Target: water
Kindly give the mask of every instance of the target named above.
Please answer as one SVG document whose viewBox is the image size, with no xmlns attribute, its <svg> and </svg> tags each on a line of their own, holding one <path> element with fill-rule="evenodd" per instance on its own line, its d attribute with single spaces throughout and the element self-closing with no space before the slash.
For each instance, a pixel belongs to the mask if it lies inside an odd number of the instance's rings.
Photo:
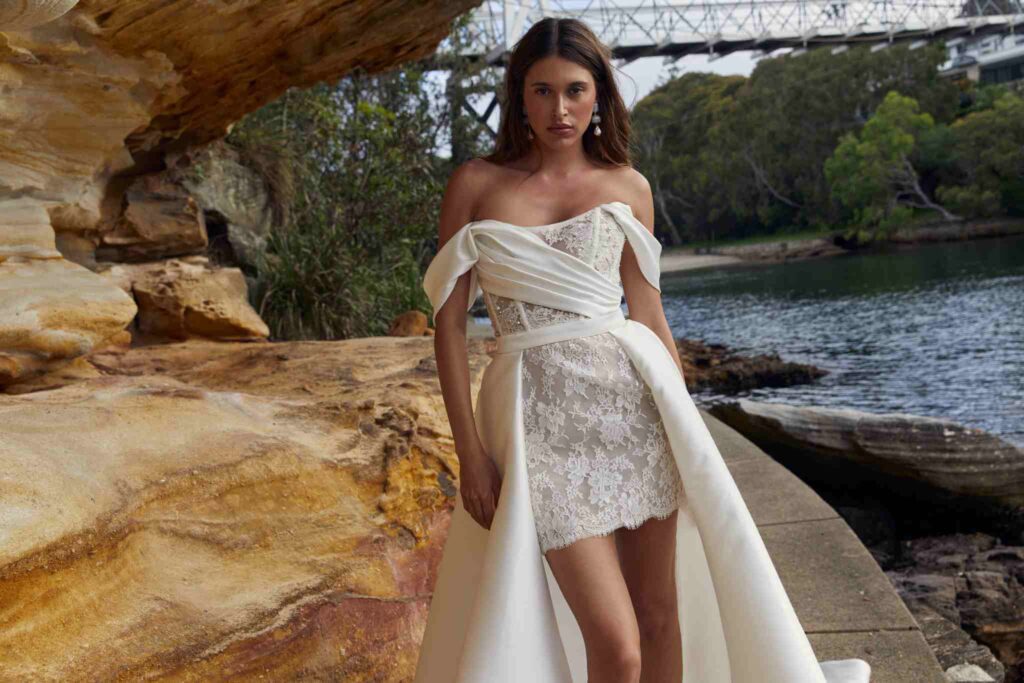
<svg viewBox="0 0 1024 683">
<path fill-rule="evenodd" d="M 675 336 L 722 343 L 741 354 L 777 353 L 785 360 L 813 364 L 831 373 L 809 384 L 777 388 L 763 388 L 729 396 L 792 404 L 852 408 L 873 412 L 899 412 L 943 418 L 983 429 L 1024 447 L 1024 236 L 891 248 L 872 254 L 854 254 L 775 265 L 740 266 L 663 274 L 661 282 L 666 316 Z M 701 404 L 724 398 L 712 391 L 695 392 L 694 401 Z"/>
</svg>

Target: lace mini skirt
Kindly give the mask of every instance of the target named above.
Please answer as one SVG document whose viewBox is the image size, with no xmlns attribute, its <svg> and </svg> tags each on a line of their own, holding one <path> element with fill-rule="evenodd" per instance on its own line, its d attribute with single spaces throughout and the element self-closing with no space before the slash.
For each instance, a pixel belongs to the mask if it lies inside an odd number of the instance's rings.
<svg viewBox="0 0 1024 683">
<path fill-rule="evenodd" d="M 610 533 L 619 527 L 636 528 L 651 518 L 665 518 L 684 502 L 684 490 L 652 393 L 614 336 L 604 333 L 527 348 L 523 352 L 522 378 L 528 478 L 535 521 L 542 551 L 564 547 L 582 538 Z"/>
</svg>

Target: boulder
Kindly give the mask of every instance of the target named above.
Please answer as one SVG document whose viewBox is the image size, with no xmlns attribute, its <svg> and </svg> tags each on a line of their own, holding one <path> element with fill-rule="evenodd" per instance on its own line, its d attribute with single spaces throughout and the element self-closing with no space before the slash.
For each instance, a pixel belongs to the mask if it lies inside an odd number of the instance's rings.
<svg viewBox="0 0 1024 683">
<path fill-rule="evenodd" d="M 428 320 L 426 315 L 422 311 L 416 310 L 410 310 L 395 317 L 389 328 L 388 335 L 393 336 L 421 336 L 429 334 L 428 329 Z"/>
<path fill-rule="evenodd" d="M 148 261 L 167 257 L 202 253 L 209 242 L 203 214 L 195 199 L 183 188 L 162 174 L 148 174 L 136 178 L 129 186 L 124 195 L 124 207 L 112 229 L 103 234 L 96 252 L 96 259 L 107 261 Z"/>
<path fill-rule="evenodd" d="M 7 2 L 0 6 L 0 30 L 24 30 L 54 20 L 72 8 L 79 0 L 23 0 L 19 2 Z"/>
<path fill-rule="evenodd" d="M 170 176 L 196 201 L 203 211 L 210 241 L 221 238 L 230 246 L 226 261 L 256 267 L 258 256 L 263 252 L 273 224 L 283 224 L 283 215 L 275 217 L 276 204 L 264 178 L 246 164 L 237 150 L 221 140 L 206 146 L 168 155 L 167 162 Z"/>
<path fill-rule="evenodd" d="M 675 343 L 683 365 L 683 374 L 689 391 L 693 392 L 708 389 L 723 393 L 733 393 L 763 387 L 777 387 L 808 383 L 826 375 L 828 371 L 811 365 L 782 360 L 778 354 L 741 355 L 720 344 L 682 338 L 676 338 Z"/>
<path fill-rule="evenodd" d="M 708 411 L 769 452 L 777 450 L 823 470 L 841 463 L 906 484 L 908 496 L 911 482 L 920 485 L 920 491 L 950 501 L 968 497 L 1015 509 L 1024 506 L 1024 450 L 983 430 L 964 426 L 948 420 L 898 413 L 877 414 L 850 409 L 798 406 L 742 400 L 718 403 Z"/>
<path fill-rule="evenodd" d="M 205 257 L 193 257 L 186 259 L 173 259 L 143 264 L 117 264 L 100 273 L 133 295 L 138 305 L 137 330 L 148 338 L 187 339 L 194 336 L 229 340 L 266 339 L 270 329 L 248 302 L 246 281 L 239 268 L 212 267 Z"/>
</svg>

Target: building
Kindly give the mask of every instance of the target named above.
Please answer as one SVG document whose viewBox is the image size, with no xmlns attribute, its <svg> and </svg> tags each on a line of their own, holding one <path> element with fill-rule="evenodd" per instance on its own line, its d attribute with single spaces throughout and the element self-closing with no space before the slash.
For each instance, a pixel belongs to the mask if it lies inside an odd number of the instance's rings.
<svg viewBox="0 0 1024 683">
<path fill-rule="evenodd" d="M 951 78 L 966 77 L 973 81 L 985 83 L 1006 83 L 1016 81 L 1024 81 L 1024 33 L 1004 33 L 987 35 L 978 37 L 964 36 L 948 40 L 946 44 L 950 59 L 940 67 L 940 74 Z"/>
</svg>

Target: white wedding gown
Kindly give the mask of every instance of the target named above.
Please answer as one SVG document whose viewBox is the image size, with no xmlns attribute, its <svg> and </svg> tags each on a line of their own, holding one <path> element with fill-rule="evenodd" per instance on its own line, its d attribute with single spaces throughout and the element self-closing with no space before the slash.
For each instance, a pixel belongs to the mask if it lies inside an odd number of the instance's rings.
<svg viewBox="0 0 1024 683">
<path fill-rule="evenodd" d="M 580 630 L 543 556 L 543 549 L 671 510 L 666 493 L 681 480 L 675 563 L 685 683 L 869 683 L 870 666 L 860 658 L 818 662 L 746 506 L 666 347 L 650 329 L 625 317 L 621 311 L 622 287 L 601 255 L 630 243 L 646 280 L 660 290 L 660 244 L 621 201 L 596 206 L 583 215 L 548 226 L 524 227 L 487 219 L 466 224 L 442 246 L 424 274 L 423 285 L 436 313 L 448 298 L 458 277 L 470 270 L 470 306 L 482 289 L 491 315 L 500 328 L 514 303 L 519 320 L 497 336 L 497 350 L 484 372 L 474 411 L 477 432 L 503 479 L 491 530 L 484 529 L 466 512 L 457 494 L 419 655 L 415 683 L 586 683 L 586 655 Z M 632 366 L 608 386 L 639 376 L 643 395 L 662 420 L 653 432 L 648 408 L 634 411 L 634 425 L 642 434 L 663 433 L 668 446 L 659 448 L 645 440 L 647 476 L 632 483 L 646 492 L 648 502 L 636 509 L 607 504 L 617 498 L 607 475 L 593 477 L 594 470 L 558 473 L 599 482 L 600 496 L 573 502 L 543 484 L 554 470 L 557 458 L 538 458 L 545 430 L 530 422 L 539 416 L 560 425 L 563 420 L 548 407 L 538 408 L 536 392 L 563 359 L 538 352 L 566 346 L 553 342 L 588 341 L 590 348 L 615 341 Z M 600 229 L 607 214 L 624 238 L 592 234 L 586 259 L 566 241 L 549 243 L 540 230 L 574 222 Z M 656 469 L 668 454 L 676 466 L 666 489 L 664 470 Z"/>
</svg>

